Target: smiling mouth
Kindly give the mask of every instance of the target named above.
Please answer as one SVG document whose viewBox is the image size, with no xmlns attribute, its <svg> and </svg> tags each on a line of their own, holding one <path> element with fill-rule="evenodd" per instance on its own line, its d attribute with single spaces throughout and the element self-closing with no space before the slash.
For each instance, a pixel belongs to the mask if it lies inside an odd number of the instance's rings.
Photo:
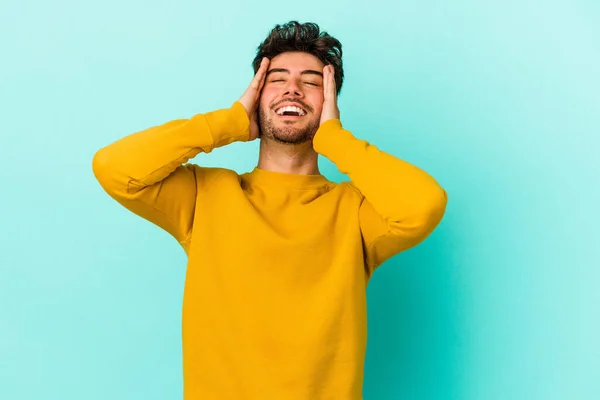
<svg viewBox="0 0 600 400">
<path fill-rule="evenodd" d="M 294 105 L 285 105 L 276 109 L 275 112 L 278 116 L 283 117 L 301 117 L 307 115 L 307 112 L 302 108 L 298 106 Z"/>
</svg>

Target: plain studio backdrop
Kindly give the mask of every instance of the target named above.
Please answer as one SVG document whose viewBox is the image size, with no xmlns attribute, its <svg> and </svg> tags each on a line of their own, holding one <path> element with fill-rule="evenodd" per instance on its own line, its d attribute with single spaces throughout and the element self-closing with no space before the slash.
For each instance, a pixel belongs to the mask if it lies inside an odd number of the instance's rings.
<svg viewBox="0 0 600 400">
<path fill-rule="evenodd" d="M 4 400 L 155 400 L 182 397 L 181 310 L 186 258 L 180 246 L 165 232 L 121 207 L 104 193 L 92 174 L 91 159 L 98 149 L 126 135 L 171 120 L 230 106 L 243 92 L 252 78 L 251 64 L 256 48 L 275 24 L 292 20 L 316 22 L 343 43 L 346 79 L 339 102 L 343 126 L 356 136 L 431 173 L 449 193 L 449 203 L 443 223 L 422 245 L 398 255 L 378 269 L 368 287 L 369 332 L 364 385 L 365 400 L 428 399 L 501 400 L 599 399 L 600 391 L 599 147 L 600 121 L 600 3 L 594 0 L 520 1 L 369 1 L 355 4 L 341 0 L 288 2 L 212 1 L 3 1 L 0 6 L 0 127 L 0 398 Z M 258 143 L 236 143 L 194 158 L 199 165 L 229 167 L 241 173 L 251 170 L 258 160 Z M 321 156 L 320 169 L 332 181 L 348 180 L 331 162 Z"/>
</svg>

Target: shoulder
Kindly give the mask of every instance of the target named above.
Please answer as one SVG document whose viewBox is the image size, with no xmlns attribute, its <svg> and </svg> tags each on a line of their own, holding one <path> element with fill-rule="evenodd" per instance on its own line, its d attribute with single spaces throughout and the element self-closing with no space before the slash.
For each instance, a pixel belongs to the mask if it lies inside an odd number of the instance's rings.
<svg viewBox="0 0 600 400">
<path fill-rule="evenodd" d="M 193 171 L 196 177 L 198 187 L 205 189 L 219 181 L 227 180 L 228 181 L 239 181 L 239 176 L 237 172 L 228 168 L 200 166 L 196 164 L 189 163 L 184 166 Z"/>
<path fill-rule="evenodd" d="M 345 195 L 359 198 L 361 201 L 365 197 L 362 193 L 354 183 L 350 181 L 345 181 L 341 182 L 337 185 L 338 189 L 343 191 Z"/>
<path fill-rule="evenodd" d="M 340 201 L 347 204 L 353 204 L 357 206 L 360 206 L 365 198 L 365 197 L 357 187 L 350 181 L 343 181 L 338 183 L 332 182 L 329 186 L 327 191 L 329 195 L 336 197 Z"/>
</svg>

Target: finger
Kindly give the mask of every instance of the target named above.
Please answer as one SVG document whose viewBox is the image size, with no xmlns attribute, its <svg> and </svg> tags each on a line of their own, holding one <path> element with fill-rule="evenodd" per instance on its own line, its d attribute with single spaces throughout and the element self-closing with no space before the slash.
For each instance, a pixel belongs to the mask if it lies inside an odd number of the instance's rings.
<svg viewBox="0 0 600 400">
<path fill-rule="evenodd" d="M 323 70 L 323 83 L 324 97 L 324 101 L 327 101 L 329 97 L 329 89 L 328 91 L 329 83 L 329 70 L 328 66 L 325 66 Z"/>
<path fill-rule="evenodd" d="M 330 98 L 335 101 L 336 97 L 336 90 L 335 75 L 333 66 L 329 65 L 330 69 L 329 78 L 329 86 L 328 84 Z"/>
<path fill-rule="evenodd" d="M 240 100 L 247 110 L 249 112 L 255 105 L 256 101 L 259 97 L 262 86 L 264 82 L 264 78 L 270 61 L 266 56 L 261 61 L 259 68 L 257 71 L 250 84 L 241 96 Z"/>
<path fill-rule="evenodd" d="M 337 87 L 335 83 L 335 71 L 333 68 L 333 66 L 331 66 L 331 92 L 333 96 L 333 97 L 337 99 Z"/>
<path fill-rule="evenodd" d="M 262 87 L 266 73 L 269 63 L 269 59 L 265 56 L 261 61 L 261 63 L 258 70 L 253 79 L 250 86 L 255 90 L 259 91 Z"/>
<path fill-rule="evenodd" d="M 330 101 L 334 100 L 334 93 L 332 96 L 332 92 L 333 84 L 332 85 L 333 77 L 332 69 L 331 65 L 327 65 L 324 70 L 324 100 L 326 101 Z"/>
<path fill-rule="evenodd" d="M 261 63 L 261 67 L 259 69 L 261 76 L 260 80 L 259 91 L 262 90 L 262 86 L 263 87 L 266 80 L 265 78 L 270 64 L 270 61 L 266 56 Z"/>
</svg>

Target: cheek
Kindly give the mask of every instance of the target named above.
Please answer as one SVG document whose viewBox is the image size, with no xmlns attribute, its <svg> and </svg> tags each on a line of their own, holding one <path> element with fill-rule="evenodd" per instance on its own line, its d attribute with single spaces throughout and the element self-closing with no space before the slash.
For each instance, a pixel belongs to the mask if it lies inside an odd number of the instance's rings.
<svg viewBox="0 0 600 400">
<path fill-rule="evenodd" d="M 268 103 L 266 100 L 265 96 L 261 95 L 261 96 L 259 99 L 259 104 L 258 104 L 260 109 L 267 110 L 268 108 Z"/>
<path fill-rule="evenodd" d="M 311 99 L 311 104 L 313 105 L 315 114 L 320 115 L 322 108 L 324 100 L 324 97 L 322 92 L 315 94 Z"/>
<path fill-rule="evenodd" d="M 264 108 L 268 109 L 274 100 L 275 96 L 275 94 L 273 90 L 266 87 L 265 86 L 261 92 L 261 94 L 259 100 L 259 105 Z"/>
</svg>

